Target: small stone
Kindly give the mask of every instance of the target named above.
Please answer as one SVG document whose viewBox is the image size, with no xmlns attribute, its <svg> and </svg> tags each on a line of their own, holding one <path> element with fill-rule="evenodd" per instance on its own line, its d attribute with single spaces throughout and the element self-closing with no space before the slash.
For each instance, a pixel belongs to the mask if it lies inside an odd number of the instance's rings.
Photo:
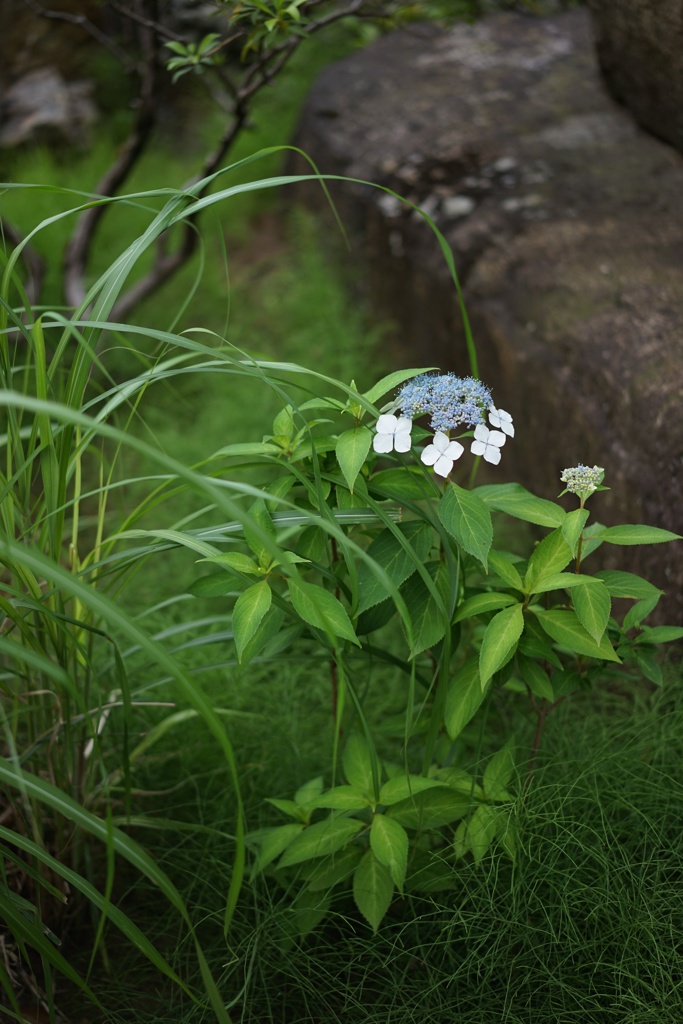
<svg viewBox="0 0 683 1024">
<path fill-rule="evenodd" d="M 466 217 L 476 208 L 476 202 L 472 197 L 464 195 L 457 195 L 443 200 L 442 208 L 444 216 L 451 219 L 458 219 Z"/>
<path fill-rule="evenodd" d="M 517 169 L 518 163 L 516 159 L 509 157 L 502 157 L 495 161 L 493 165 L 494 170 L 499 174 L 504 174 Z"/>
<path fill-rule="evenodd" d="M 394 196 L 388 193 L 384 193 L 377 199 L 377 204 L 384 216 L 390 218 L 396 217 L 400 215 L 404 205 Z"/>
</svg>

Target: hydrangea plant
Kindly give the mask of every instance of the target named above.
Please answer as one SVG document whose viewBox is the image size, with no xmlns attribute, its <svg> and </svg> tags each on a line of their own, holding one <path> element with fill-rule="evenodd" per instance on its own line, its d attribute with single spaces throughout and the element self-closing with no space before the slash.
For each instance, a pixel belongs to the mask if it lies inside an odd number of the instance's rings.
<svg viewBox="0 0 683 1024">
<path fill-rule="evenodd" d="M 659 684 L 658 644 L 683 636 L 683 628 L 645 625 L 663 592 L 631 571 L 601 568 L 601 545 L 670 542 L 679 536 L 651 526 L 605 526 L 589 519 L 588 500 L 603 489 L 603 468 L 580 465 L 557 473 L 579 506 L 568 509 L 510 482 L 465 487 L 454 479 L 465 448 L 497 468 L 505 444 L 515 433 L 511 414 L 495 405 L 489 388 L 475 378 L 412 370 L 393 373 L 365 392 L 321 376 L 322 392 L 297 405 L 292 397 L 263 441 L 228 446 L 218 454 L 233 464 L 272 472 L 272 481 L 251 507 L 249 529 L 236 522 L 212 531 L 211 540 L 228 548 L 207 558 L 215 570 L 195 583 L 195 594 L 229 595 L 236 660 L 281 659 L 316 646 L 328 663 L 336 739 L 329 772 L 307 782 L 291 797 L 278 794 L 268 801 L 280 820 L 252 835 L 252 878 L 264 873 L 295 889 L 293 933 L 305 934 L 323 918 L 338 890 L 351 889 L 360 913 L 377 930 L 396 893 L 458 887 L 458 860 L 467 856 L 480 863 L 497 846 L 502 855 L 515 859 L 518 845 L 517 809 L 530 776 L 547 714 L 572 694 L 633 670 Z M 514 700 L 537 722 L 532 750 L 524 751 L 515 736 L 490 755 L 482 771 L 472 769 L 472 742 L 485 707 Z M 366 707 L 373 698 L 371 680 L 383 669 L 405 680 L 405 708 L 399 733 L 370 727 Z M 531 524 L 540 534 L 531 551 L 518 555 L 496 540 L 495 523 L 506 518 Z M 633 602 L 624 616 L 615 616 L 614 598 Z M 425 446 L 418 447 L 429 434 L 417 423 L 424 416 L 433 435 Z M 394 397 L 379 409 L 377 403 L 393 391 Z"/>
</svg>

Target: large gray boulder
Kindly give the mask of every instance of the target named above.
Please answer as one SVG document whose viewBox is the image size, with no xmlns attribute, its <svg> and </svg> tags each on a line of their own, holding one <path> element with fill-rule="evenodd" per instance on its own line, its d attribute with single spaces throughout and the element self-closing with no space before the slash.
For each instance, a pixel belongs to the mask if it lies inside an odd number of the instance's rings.
<svg viewBox="0 0 683 1024">
<path fill-rule="evenodd" d="M 67 82 L 54 67 L 47 67 L 29 72 L 18 79 L 8 88 L 0 100 L 0 147 L 12 147 L 31 143 L 84 146 L 87 142 L 90 130 L 97 118 L 97 110 L 91 98 L 92 84 L 86 81 Z"/>
<path fill-rule="evenodd" d="M 683 152 L 683 0 L 587 0 L 593 19 L 596 49 L 604 79 L 612 95 L 627 106 L 639 123 Z"/>
<path fill-rule="evenodd" d="M 594 509 L 603 523 L 642 522 L 683 533 L 683 157 L 637 128 L 629 114 L 606 95 L 599 77 L 587 11 L 575 11 L 543 20 L 510 13 L 448 30 L 430 26 L 390 35 L 325 71 L 311 92 L 296 140 L 324 172 L 380 183 L 415 201 L 435 219 L 453 249 L 477 346 L 482 378 L 493 387 L 496 403 L 514 414 L 518 437 L 507 447 L 495 480 L 515 479 L 551 499 L 560 492 L 560 470 L 580 462 L 604 466 L 611 491 L 594 498 Z M 334 184 L 333 195 L 364 267 L 361 277 L 379 311 L 394 320 L 392 363 L 469 371 L 456 293 L 434 236 L 417 214 L 368 184 Z M 668 592 L 663 614 L 670 620 L 683 621 L 683 543 L 638 549 L 602 546 L 602 562 L 645 574 Z M 309 185 L 299 193 L 324 208 L 320 190 Z"/>
</svg>

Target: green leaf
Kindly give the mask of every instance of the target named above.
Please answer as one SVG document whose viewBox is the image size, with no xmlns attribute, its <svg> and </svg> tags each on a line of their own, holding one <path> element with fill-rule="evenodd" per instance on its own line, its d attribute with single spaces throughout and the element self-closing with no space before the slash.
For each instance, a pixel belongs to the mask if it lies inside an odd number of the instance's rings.
<svg viewBox="0 0 683 1024">
<path fill-rule="evenodd" d="M 434 596 L 430 593 L 421 577 L 415 576 L 405 584 L 402 593 L 412 625 L 413 641 L 409 656 L 413 658 L 423 651 L 432 648 L 444 637 L 448 624 Z M 444 599 L 448 597 L 449 577 L 448 567 L 440 561 L 426 564 L 427 570 L 434 579 L 437 589 Z"/>
<path fill-rule="evenodd" d="M 245 665 L 260 653 L 277 635 L 280 631 L 285 617 L 283 612 L 272 604 L 251 639 L 242 651 L 241 664 Z"/>
<path fill-rule="evenodd" d="M 603 529 L 597 536 L 599 540 L 618 545 L 643 545 L 660 543 L 682 539 L 681 535 L 659 528 L 642 525 L 622 525 Z"/>
<path fill-rule="evenodd" d="M 553 702 L 555 698 L 552 683 L 547 673 L 537 661 L 523 654 L 518 653 L 517 662 L 522 679 L 534 696 Z"/>
<path fill-rule="evenodd" d="M 359 647 L 360 643 L 355 633 L 347 612 L 336 597 L 319 586 L 290 578 L 288 584 L 292 605 L 300 617 L 309 624 L 336 638 L 348 639 Z"/>
<path fill-rule="evenodd" d="M 607 636 L 603 636 L 599 644 L 594 639 L 581 624 L 575 612 L 553 609 L 546 611 L 536 607 L 534 611 L 544 631 L 559 645 L 575 653 L 598 659 L 619 663 L 622 662 L 614 650 Z"/>
<path fill-rule="evenodd" d="M 357 792 L 373 797 L 375 792 L 375 784 L 373 772 L 373 755 L 364 736 L 353 732 L 348 739 L 342 757 L 342 763 L 345 777 L 350 785 Z"/>
<path fill-rule="evenodd" d="M 494 549 L 489 552 L 488 561 L 489 569 L 498 575 L 504 583 L 516 590 L 521 592 L 523 588 L 522 580 L 517 569 L 511 560 L 510 556 Z"/>
<path fill-rule="evenodd" d="M 405 827 L 412 829 L 436 829 L 464 817 L 471 808 L 470 796 L 456 791 L 447 786 L 440 786 L 425 790 L 388 807 L 386 815 Z"/>
<path fill-rule="evenodd" d="M 444 719 L 447 731 L 451 740 L 455 740 L 472 718 L 482 703 L 487 689 L 481 685 L 478 656 L 469 658 L 462 667 L 458 669 L 449 681 L 445 700 Z"/>
<path fill-rule="evenodd" d="M 322 794 L 324 781 L 322 776 L 318 776 L 305 783 L 297 789 L 294 798 L 295 803 L 300 806 L 308 806 Z"/>
<path fill-rule="evenodd" d="M 292 800 L 275 798 L 265 798 L 266 801 L 283 813 L 300 821 L 305 823 L 307 819 L 306 813 L 299 804 Z"/>
<path fill-rule="evenodd" d="M 434 779 L 419 775 L 409 775 L 401 774 L 393 777 L 382 786 L 379 796 L 379 803 L 385 806 L 389 806 L 397 803 L 427 789 L 434 788 L 443 784 Z"/>
<path fill-rule="evenodd" d="M 529 561 L 524 583 L 526 594 L 536 593 L 536 588 L 543 580 L 560 572 L 567 566 L 572 559 L 572 553 L 563 536 L 561 529 L 556 529 L 542 540 L 535 549 Z"/>
<path fill-rule="evenodd" d="M 516 648 L 524 627 L 524 621 L 522 605 L 518 603 L 497 613 L 489 623 L 484 634 L 479 659 L 480 681 L 483 690 L 492 676 L 497 671 L 508 661 Z"/>
<path fill-rule="evenodd" d="M 494 610 L 498 610 L 518 602 L 513 596 L 505 593 L 489 592 L 482 592 L 467 599 L 459 606 L 453 620 L 454 623 Z"/>
<path fill-rule="evenodd" d="M 308 887 L 311 891 L 328 890 L 351 875 L 363 855 L 363 851 L 359 845 L 354 844 L 323 859 L 316 861 L 308 879 Z"/>
<path fill-rule="evenodd" d="M 562 533 L 565 540 L 571 551 L 572 557 L 576 557 L 578 549 L 578 544 L 581 537 L 584 526 L 589 516 L 589 510 L 584 508 L 577 508 L 566 514 L 565 520 L 562 525 Z"/>
<path fill-rule="evenodd" d="M 371 476 L 371 487 L 374 491 L 378 489 L 390 496 L 401 500 L 413 498 L 422 499 L 428 495 L 423 474 L 419 469 L 408 466 L 402 466 L 380 471 Z"/>
<path fill-rule="evenodd" d="M 408 837 L 403 827 L 395 820 L 387 817 L 383 814 L 377 812 L 373 817 L 370 833 L 370 841 L 371 849 L 378 861 L 387 868 L 396 887 L 402 892 L 406 874 L 409 842 Z"/>
<path fill-rule="evenodd" d="M 248 442 L 232 444 L 220 449 L 215 454 L 215 456 L 248 456 L 271 455 L 282 455 L 282 449 L 276 445 L 266 442 Z"/>
<path fill-rule="evenodd" d="M 428 524 L 421 522 L 411 522 L 396 527 L 409 545 L 409 550 L 405 549 L 392 531 L 385 528 L 369 547 L 367 553 L 387 575 L 389 579 L 397 588 L 409 578 L 426 559 L 433 544 L 433 530 Z M 386 584 L 379 578 L 369 565 L 364 562 L 360 567 L 358 576 L 359 598 L 358 611 L 360 614 L 388 597 Z"/>
<path fill-rule="evenodd" d="M 514 747 L 513 740 L 509 740 L 502 749 L 497 752 L 488 763 L 485 770 L 483 780 L 483 788 L 488 800 L 510 800 L 507 788 L 515 772 Z"/>
<path fill-rule="evenodd" d="M 257 499 L 250 508 L 249 512 L 252 522 L 268 537 L 275 539 L 276 533 L 272 518 L 263 499 Z M 251 525 L 244 525 L 244 536 L 249 547 L 258 559 L 261 565 L 266 565 L 270 563 L 271 557 L 260 536 L 254 530 Z"/>
<path fill-rule="evenodd" d="M 252 868 L 251 881 L 273 861 L 282 854 L 292 841 L 305 827 L 303 823 L 290 823 L 270 830 L 261 841 L 256 862 Z"/>
<path fill-rule="evenodd" d="M 330 817 L 324 821 L 308 826 L 294 839 L 285 851 L 278 864 L 279 868 L 290 866 L 319 857 L 331 854 L 345 846 L 350 839 L 366 826 L 357 819 Z"/>
<path fill-rule="evenodd" d="M 650 627 L 644 626 L 642 636 L 638 639 L 648 643 L 657 644 L 671 642 L 683 638 L 683 627 L 671 626 L 666 626 L 662 626 Z"/>
<path fill-rule="evenodd" d="M 352 493 L 355 481 L 361 468 L 365 463 L 372 441 L 372 433 L 367 427 L 361 426 L 357 428 L 348 430 L 339 435 L 336 446 L 336 454 L 339 465 Z"/>
<path fill-rule="evenodd" d="M 496 811 L 483 803 L 475 811 L 468 821 L 463 821 L 456 831 L 454 839 L 454 849 L 457 857 L 463 857 L 466 853 L 471 851 L 477 865 L 481 862 L 496 835 Z"/>
<path fill-rule="evenodd" d="M 199 560 L 202 562 L 206 562 L 222 566 L 229 570 L 234 570 L 239 573 L 255 575 L 261 575 L 262 571 L 255 561 L 249 556 L 244 553 L 238 552 L 227 552 L 216 556 Z"/>
<path fill-rule="evenodd" d="M 627 613 L 624 617 L 622 626 L 624 633 L 633 628 L 640 627 L 643 620 L 648 617 L 657 605 L 662 595 L 662 591 L 645 598 L 637 601 Z"/>
<path fill-rule="evenodd" d="M 587 575 L 568 572 L 560 572 L 542 578 L 541 582 L 537 583 L 533 592 L 535 594 L 545 593 L 563 589 L 570 589 L 584 585 L 589 585 L 595 581 L 595 577 Z"/>
<path fill-rule="evenodd" d="M 526 656 L 548 662 L 558 670 L 562 669 L 563 665 L 545 632 L 537 621 L 527 616 L 523 633 L 518 646 L 518 651 Z"/>
<path fill-rule="evenodd" d="M 386 867 L 378 861 L 370 848 L 365 854 L 355 870 L 353 882 L 353 891 L 354 899 L 359 910 L 375 932 L 375 934 L 390 905 L 394 888 L 390 873 Z"/>
<path fill-rule="evenodd" d="M 634 657 L 637 664 L 644 676 L 656 685 L 660 687 L 663 683 L 663 674 L 662 669 L 655 655 L 654 651 L 646 649 L 636 649 L 634 652 Z"/>
<path fill-rule="evenodd" d="M 198 597 L 219 597 L 228 595 L 234 593 L 236 586 L 236 582 L 235 578 L 223 571 L 199 577 L 187 587 L 187 592 L 193 596 Z"/>
<path fill-rule="evenodd" d="M 241 662 L 243 653 L 247 645 L 255 634 L 258 627 L 271 605 L 272 593 L 267 581 L 263 580 L 244 591 L 234 606 L 232 617 L 232 626 L 235 644 L 239 661 Z"/>
<path fill-rule="evenodd" d="M 476 488 L 475 493 L 485 502 L 488 507 L 504 512 L 513 517 L 545 527 L 555 528 L 562 526 L 566 515 L 564 509 L 552 502 L 535 496 L 520 485 L 515 483 L 494 485 L 487 485 Z"/>
<path fill-rule="evenodd" d="M 599 644 L 607 626 L 611 610 L 611 601 L 610 596 L 604 584 L 594 579 L 589 583 L 574 587 L 572 591 L 572 598 L 575 611 L 580 622 L 595 640 Z"/>
<path fill-rule="evenodd" d="M 640 599 L 653 597 L 664 593 L 648 581 L 633 573 L 617 570 L 602 570 L 594 575 L 603 582 L 611 596 L 625 598 Z"/>
<path fill-rule="evenodd" d="M 439 518 L 444 526 L 466 552 L 477 558 L 487 569 L 487 557 L 492 544 L 493 532 L 491 517 L 488 509 L 477 493 L 468 491 L 451 482 L 447 486 L 438 508 Z"/>
<path fill-rule="evenodd" d="M 319 808 L 345 810 L 359 810 L 372 804 L 369 798 L 365 793 L 359 793 L 353 786 L 339 786 L 326 791 L 313 801 L 313 806 Z"/>
<path fill-rule="evenodd" d="M 369 402 L 374 405 L 377 400 L 389 392 L 397 388 L 406 381 L 412 378 L 431 371 L 434 367 L 417 369 L 407 369 L 395 371 L 380 379 L 372 388 L 365 392 L 363 397 Z"/>
<path fill-rule="evenodd" d="M 272 431 L 273 435 L 280 435 L 290 442 L 294 435 L 295 428 L 292 405 L 287 405 L 277 414 L 273 422 Z"/>
</svg>

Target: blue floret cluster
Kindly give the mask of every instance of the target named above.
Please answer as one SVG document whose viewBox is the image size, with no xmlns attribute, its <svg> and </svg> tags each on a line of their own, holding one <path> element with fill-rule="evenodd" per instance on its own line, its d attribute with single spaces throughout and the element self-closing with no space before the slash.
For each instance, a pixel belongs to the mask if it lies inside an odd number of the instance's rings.
<svg viewBox="0 0 683 1024">
<path fill-rule="evenodd" d="M 485 423 L 487 411 L 493 404 L 490 389 L 480 381 L 470 377 L 459 377 L 453 374 L 437 375 L 423 374 L 410 381 L 401 388 L 397 396 L 397 404 L 403 416 L 412 420 L 423 414 L 431 414 L 430 425 L 436 431 L 446 432 L 461 426 L 473 427 Z"/>
</svg>

